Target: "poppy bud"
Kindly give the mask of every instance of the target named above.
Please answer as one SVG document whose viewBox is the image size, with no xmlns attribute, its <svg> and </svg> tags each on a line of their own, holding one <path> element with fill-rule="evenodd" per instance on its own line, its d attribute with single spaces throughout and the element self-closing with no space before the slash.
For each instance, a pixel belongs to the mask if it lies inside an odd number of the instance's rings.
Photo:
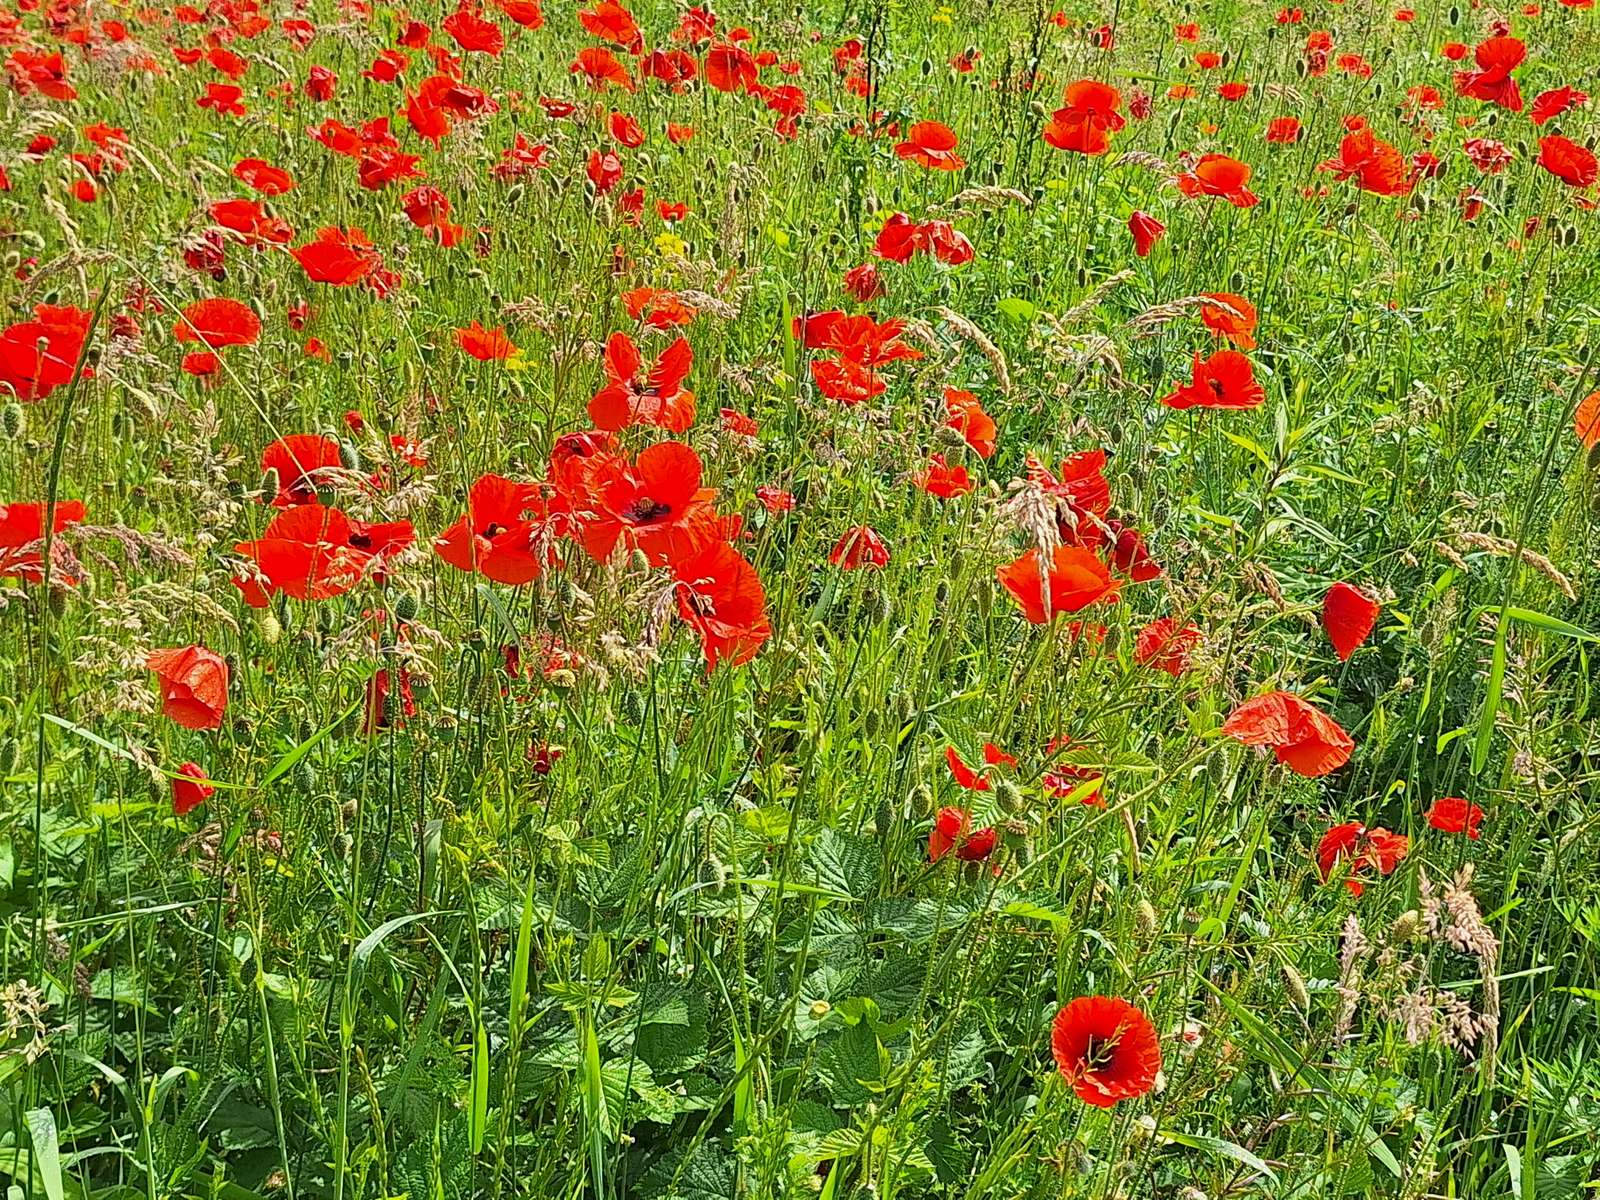
<svg viewBox="0 0 1600 1200">
<path fill-rule="evenodd" d="M 992 612 L 994 597 L 994 591 L 987 575 L 979 579 L 974 596 L 979 612 L 985 619 L 989 618 Z"/>
<path fill-rule="evenodd" d="M 394 614 L 397 620 L 403 622 L 409 622 L 414 620 L 418 614 L 419 604 L 418 598 L 412 592 L 401 592 L 394 602 Z"/>
<path fill-rule="evenodd" d="M 1149 939 L 1154 937 L 1159 928 L 1158 916 L 1154 907 L 1146 898 L 1140 898 L 1135 905 L 1135 927 L 1142 938 Z"/>
<path fill-rule="evenodd" d="M 259 971 L 257 960 L 253 955 L 240 964 L 239 972 L 241 981 L 248 985 L 256 981 Z"/>
<path fill-rule="evenodd" d="M 343 466 L 347 469 L 353 471 L 360 471 L 362 467 L 362 459 L 359 449 L 352 443 L 348 441 L 342 441 L 339 446 L 340 459 Z"/>
<path fill-rule="evenodd" d="M 871 620 L 875 623 L 886 622 L 891 616 L 893 611 L 891 598 L 886 590 L 875 589 L 866 596 L 868 612 Z"/>
<path fill-rule="evenodd" d="M 1010 779 L 1002 778 L 995 785 L 998 804 L 1002 810 L 1013 814 L 1022 812 L 1026 807 L 1026 798 L 1016 783 Z"/>
<path fill-rule="evenodd" d="M 275 615 L 268 612 L 261 614 L 257 621 L 257 629 L 263 641 L 269 646 L 276 645 L 282 636 L 282 627 Z"/>
<path fill-rule="evenodd" d="M 0 777 L 8 777 L 16 771 L 19 755 L 19 747 L 16 739 L 8 739 L 4 744 L 0 744 Z"/>
<path fill-rule="evenodd" d="M 1281 968 L 1285 989 L 1292 1003 L 1302 1012 L 1308 1011 L 1310 1004 L 1310 1000 L 1305 982 L 1299 971 L 1292 964 L 1284 963 Z"/>
<path fill-rule="evenodd" d="M 40 250 L 45 248 L 46 242 L 42 235 L 33 230 L 22 230 L 15 236 L 31 249 Z"/>
<path fill-rule="evenodd" d="M 912 792 L 909 799 L 909 806 L 913 817 L 919 820 L 925 819 L 933 813 L 933 799 L 931 789 L 925 784 L 919 784 Z"/>
<path fill-rule="evenodd" d="M 269 497 L 273 497 L 277 495 L 280 489 L 280 478 L 279 473 L 275 467 L 269 467 L 264 472 L 258 486 L 258 494 Z"/>
<path fill-rule="evenodd" d="M 1047 107 L 1041 102 L 1037 100 L 1032 100 L 1029 104 L 1030 113 L 1041 120 L 1046 118 L 1049 114 Z"/>
<path fill-rule="evenodd" d="M 8 438 L 14 439 L 19 436 L 24 424 L 25 413 L 20 403 L 13 401 L 5 405 L 0 411 L 0 426 Z"/>
<path fill-rule="evenodd" d="M 887 839 L 894 826 L 894 811 L 893 806 L 886 798 L 878 807 L 874 820 L 874 827 L 880 838 Z"/>
<path fill-rule="evenodd" d="M 1481 261 L 1481 268 L 1486 271 L 1491 270 L 1494 259 L 1492 249 L 1485 251 Z"/>
<path fill-rule="evenodd" d="M 514 185 L 507 191 L 506 198 L 506 203 L 510 206 L 515 206 L 521 202 L 525 194 L 526 190 L 525 185 L 519 183 Z"/>
<path fill-rule="evenodd" d="M 1420 916 L 1416 910 L 1408 910 L 1400 915 L 1394 922 L 1390 931 L 1390 941 L 1394 944 L 1406 944 L 1414 939 L 1420 927 Z"/>
<path fill-rule="evenodd" d="M 336 856 L 342 859 L 348 859 L 352 851 L 354 840 L 352 835 L 347 832 L 340 832 L 334 839 L 333 843 Z"/>
</svg>

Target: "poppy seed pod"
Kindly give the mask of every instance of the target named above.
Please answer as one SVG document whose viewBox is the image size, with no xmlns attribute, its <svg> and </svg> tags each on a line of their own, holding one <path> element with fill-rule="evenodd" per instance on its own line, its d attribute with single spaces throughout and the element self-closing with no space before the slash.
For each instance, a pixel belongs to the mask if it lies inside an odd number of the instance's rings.
<svg viewBox="0 0 1600 1200">
<path fill-rule="evenodd" d="M 417 597 L 414 593 L 402 591 L 397 597 L 394 604 L 394 614 L 397 620 L 404 622 L 409 622 L 415 619 L 419 610 L 419 602 Z"/>
<path fill-rule="evenodd" d="M 1026 799 L 1022 791 L 1013 780 L 1006 778 L 1001 778 L 995 785 L 997 803 L 1004 811 L 1014 814 L 1020 813 L 1026 809 Z"/>
</svg>

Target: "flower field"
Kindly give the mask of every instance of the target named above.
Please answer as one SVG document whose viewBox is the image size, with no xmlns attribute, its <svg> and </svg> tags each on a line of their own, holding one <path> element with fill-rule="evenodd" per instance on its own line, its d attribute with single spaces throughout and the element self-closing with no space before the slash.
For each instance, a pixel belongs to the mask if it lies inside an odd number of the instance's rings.
<svg viewBox="0 0 1600 1200">
<path fill-rule="evenodd" d="M 0 429 L 0 1007 L 0 1170 L 13 1200 L 502 1200 L 1487 1197 L 1576 1200 L 1600 1187 L 1600 741 L 1595 737 L 1600 450 L 1599 18 L 1589 0 L 1389 8 L 1372 0 L 1128 5 L 832 0 L 790 6 L 487 0 L 405 8 L 363 0 L 211 0 L 206 6 L 25 0 L 0 14 Z"/>
</svg>

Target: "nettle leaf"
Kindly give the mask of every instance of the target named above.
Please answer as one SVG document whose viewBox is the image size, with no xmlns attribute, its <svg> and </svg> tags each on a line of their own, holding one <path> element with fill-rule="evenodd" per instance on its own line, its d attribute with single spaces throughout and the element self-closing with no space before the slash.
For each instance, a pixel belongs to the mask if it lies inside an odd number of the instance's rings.
<svg viewBox="0 0 1600 1200">
<path fill-rule="evenodd" d="M 881 857 L 876 843 L 869 839 L 839 832 L 831 827 L 824 829 L 812 847 L 811 860 L 817 885 L 835 893 L 854 899 L 868 899 L 877 889 L 881 868 Z"/>
<path fill-rule="evenodd" d="M 822 1045 L 817 1058 L 817 1076 L 836 1106 L 853 1106 L 867 1102 L 878 1093 L 872 1085 L 881 1084 L 887 1075 L 890 1064 L 889 1054 L 880 1042 L 874 1030 L 865 1022 L 859 1022 L 829 1037 Z"/>
<path fill-rule="evenodd" d="M 966 1178 L 970 1171 L 972 1152 L 959 1141 L 943 1116 L 937 1116 L 927 1125 L 924 1149 L 936 1177 L 941 1184 L 952 1185 Z"/>
<path fill-rule="evenodd" d="M 669 1152 L 648 1171 L 640 1185 L 639 1195 L 660 1200 L 725 1200 L 737 1194 L 738 1182 L 737 1159 L 715 1143 L 704 1143 L 687 1152 L 677 1149 Z"/>
<path fill-rule="evenodd" d="M 675 987 L 651 997 L 652 1007 L 645 1010 L 635 1043 L 636 1052 L 659 1076 L 679 1076 L 702 1063 L 708 1051 L 708 1008 L 703 996 L 688 989 Z"/>
<path fill-rule="evenodd" d="M 986 1057 L 988 1045 L 980 1025 L 974 1022 L 958 1030 L 939 1060 L 941 1082 L 945 1088 L 953 1090 L 972 1084 L 987 1074 L 988 1068 Z"/>
</svg>

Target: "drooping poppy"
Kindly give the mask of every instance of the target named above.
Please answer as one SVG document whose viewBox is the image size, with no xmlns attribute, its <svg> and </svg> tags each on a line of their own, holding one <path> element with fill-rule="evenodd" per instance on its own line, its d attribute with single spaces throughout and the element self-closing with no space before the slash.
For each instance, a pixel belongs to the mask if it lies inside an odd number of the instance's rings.
<svg viewBox="0 0 1600 1200">
<path fill-rule="evenodd" d="M 936 453 L 931 455 L 928 464 L 914 476 L 915 485 L 932 496 L 948 500 L 970 493 L 975 486 L 965 466 L 949 466 L 943 454 Z"/>
<path fill-rule="evenodd" d="M 1092 551 L 1080 546 L 1061 545 L 1054 548 L 1046 574 L 1039 550 L 1033 547 L 1010 564 L 997 568 L 997 578 L 1018 603 L 1025 617 L 1033 624 L 1046 624 L 1062 613 L 1076 613 L 1099 601 L 1115 599 L 1122 583 L 1113 578 L 1106 566 Z"/>
<path fill-rule="evenodd" d="M 1354 741 L 1332 718 L 1294 693 L 1274 691 L 1244 702 L 1235 708 L 1221 728 L 1222 733 L 1247 746 L 1269 746 L 1279 761 L 1298 774 L 1309 777 L 1320 777 L 1336 770 L 1347 762 L 1354 747 Z"/>
<path fill-rule="evenodd" d="M 228 698 L 229 671 L 226 661 L 219 655 L 203 646 L 192 645 L 185 647 L 152 651 L 145 659 L 145 666 L 156 674 L 160 687 L 163 714 L 178 724 L 191 730 L 207 730 L 220 728 Z"/>
<path fill-rule="evenodd" d="M 1479 806 L 1459 797 L 1445 797 L 1436 800 L 1427 811 L 1426 819 L 1430 827 L 1443 832 L 1465 833 L 1469 839 L 1478 840 L 1481 836 L 1479 826 L 1485 814 Z"/>
<path fill-rule="evenodd" d="M 982 458 L 991 458 L 996 450 L 997 426 L 994 420 L 984 409 L 981 402 L 972 392 L 946 387 L 943 394 L 947 417 L 946 426 L 959 432 L 969 447 Z"/>
<path fill-rule="evenodd" d="M 171 779 L 172 809 L 175 815 L 183 816 L 205 802 L 217 790 L 208 783 L 209 778 L 201 767 L 192 762 L 185 762 L 177 768 L 176 776 Z"/>
<path fill-rule="evenodd" d="M 751 661 L 772 634 L 766 613 L 764 590 L 755 568 L 726 541 L 710 541 L 697 553 L 688 556 L 674 566 L 675 592 L 680 616 L 699 634 L 708 672 L 724 661 L 735 667 Z"/>
<path fill-rule="evenodd" d="M 1166 227 L 1160 221 L 1146 213 L 1137 210 L 1129 217 L 1128 226 L 1135 243 L 1135 252 L 1138 257 L 1147 257 L 1154 245 L 1166 233 Z"/>
<path fill-rule="evenodd" d="M 1162 1063 L 1159 1039 L 1152 1023 L 1142 1011 L 1118 997 L 1088 996 L 1075 999 L 1058 1011 L 1052 1026 L 1052 1052 L 1059 1071 L 1083 1102 L 1108 1109 L 1122 1100 L 1143 1096 L 1153 1088 Z"/>
<path fill-rule="evenodd" d="M 1342 582 L 1336 582 L 1325 595 L 1322 611 L 1322 623 L 1340 661 L 1347 661 L 1353 653 L 1368 637 L 1375 625 L 1380 609 L 1379 604 L 1358 587 Z"/>
<path fill-rule="evenodd" d="M 1219 350 L 1204 360 L 1195 351 L 1192 367 L 1192 380 L 1161 399 L 1163 405 L 1180 410 L 1193 408 L 1244 409 L 1257 407 L 1265 401 L 1265 388 L 1255 379 L 1252 362 L 1244 354 L 1234 350 Z"/>
<path fill-rule="evenodd" d="M 876 531 L 868 526 L 855 526 L 846 531 L 838 540 L 829 555 L 829 563 L 846 570 L 867 569 L 880 569 L 889 563 L 890 555 L 888 548 Z"/>
</svg>

